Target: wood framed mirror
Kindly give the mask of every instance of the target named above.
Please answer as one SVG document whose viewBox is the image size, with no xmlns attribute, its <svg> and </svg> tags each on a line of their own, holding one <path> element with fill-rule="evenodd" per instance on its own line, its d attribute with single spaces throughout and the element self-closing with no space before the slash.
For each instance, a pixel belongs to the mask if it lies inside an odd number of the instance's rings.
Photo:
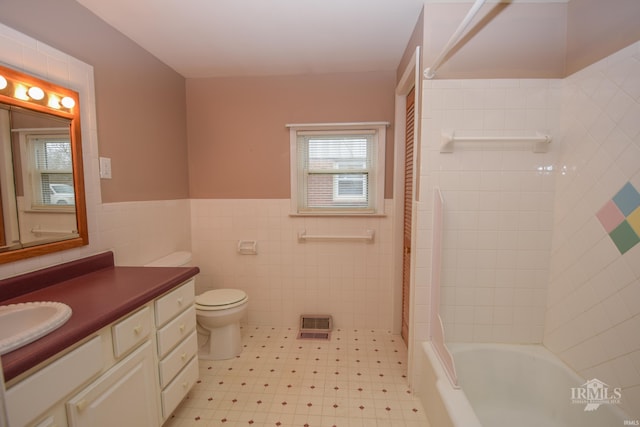
<svg viewBox="0 0 640 427">
<path fill-rule="evenodd" d="M 83 170 L 79 94 L 72 90 L 7 67 L 0 66 L 0 264 L 83 246 L 88 244 L 88 230 Z"/>
</svg>

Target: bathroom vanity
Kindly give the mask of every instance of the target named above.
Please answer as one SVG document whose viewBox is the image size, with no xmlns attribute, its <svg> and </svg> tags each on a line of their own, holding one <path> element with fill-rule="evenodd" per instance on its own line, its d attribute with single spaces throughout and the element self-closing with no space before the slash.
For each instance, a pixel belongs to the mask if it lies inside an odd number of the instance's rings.
<svg viewBox="0 0 640 427">
<path fill-rule="evenodd" d="M 169 417 L 198 378 L 194 277 L 199 271 L 197 267 L 115 267 L 112 253 L 108 252 L 80 260 L 0 281 L 0 305 L 32 301 L 58 301 L 72 308 L 72 315 L 66 323 L 46 336 L 2 356 L 6 392 L 5 396 L 9 425 L 46 427 L 107 426 L 158 427 Z"/>
</svg>

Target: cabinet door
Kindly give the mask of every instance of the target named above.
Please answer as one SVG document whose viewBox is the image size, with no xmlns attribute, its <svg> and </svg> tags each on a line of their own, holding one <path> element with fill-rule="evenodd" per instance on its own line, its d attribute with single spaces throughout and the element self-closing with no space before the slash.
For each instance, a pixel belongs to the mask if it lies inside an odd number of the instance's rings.
<svg viewBox="0 0 640 427">
<path fill-rule="evenodd" d="M 154 358 L 151 343 L 147 342 L 104 374 L 67 403 L 69 422 L 70 427 L 110 427 L 114 426 L 123 427 L 156 427 L 160 425 L 159 418 L 158 393 L 155 385 L 156 381 L 154 374 Z"/>
</svg>

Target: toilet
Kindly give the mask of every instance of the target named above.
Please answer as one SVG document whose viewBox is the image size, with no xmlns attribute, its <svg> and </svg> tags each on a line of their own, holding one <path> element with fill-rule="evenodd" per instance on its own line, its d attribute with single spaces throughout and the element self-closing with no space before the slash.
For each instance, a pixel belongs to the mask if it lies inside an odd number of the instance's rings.
<svg viewBox="0 0 640 427">
<path fill-rule="evenodd" d="M 195 297 L 196 318 L 198 335 L 198 358 L 209 360 L 221 360 L 233 358 L 239 355 L 242 349 L 241 342 L 240 321 L 246 314 L 248 306 L 248 296 L 244 291 L 235 289 L 216 289 L 207 291 Z M 157 267 L 174 267 L 191 266 L 191 252 L 181 251 L 170 254 L 145 265 Z"/>
<path fill-rule="evenodd" d="M 192 258 L 191 252 L 185 251 L 178 251 L 169 254 L 146 264 L 144 266 L 153 267 L 187 267 L 192 266 L 191 262 Z"/>
<path fill-rule="evenodd" d="M 199 338 L 199 351 L 198 355 L 200 359 L 215 360 L 221 360 L 233 358 L 239 355 L 242 350 L 241 341 L 240 320 L 245 316 L 248 306 L 248 296 L 244 291 L 236 289 L 217 289 L 207 291 L 197 296 L 195 301 L 197 325 Z"/>
</svg>

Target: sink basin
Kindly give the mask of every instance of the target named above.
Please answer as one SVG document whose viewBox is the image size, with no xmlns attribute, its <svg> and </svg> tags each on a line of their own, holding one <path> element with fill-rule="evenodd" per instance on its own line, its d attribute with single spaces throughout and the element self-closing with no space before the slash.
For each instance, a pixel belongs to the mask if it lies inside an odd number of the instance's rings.
<svg viewBox="0 0 640 427">
<path fill-rule="evenodd" d="M 0 306 L 0 355 L 14 350 L 32 342 L 44 336 L 63 325 L 70 317 L 72 311 L 70 307 L 65 304 L 57 302 L 28 302 L 23 303 L 4 305 Z"/>
</svg>

